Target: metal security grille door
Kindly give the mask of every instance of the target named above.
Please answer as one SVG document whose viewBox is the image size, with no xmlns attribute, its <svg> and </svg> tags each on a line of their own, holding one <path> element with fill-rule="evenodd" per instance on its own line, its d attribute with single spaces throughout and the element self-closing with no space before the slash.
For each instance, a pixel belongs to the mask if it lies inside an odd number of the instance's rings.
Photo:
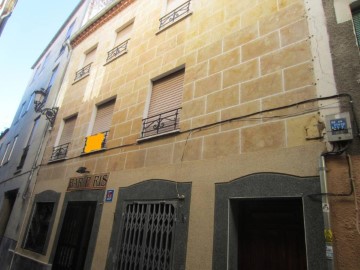
<svg viewBox="0 0 360 270">
<path fill-rule="evenodd" d="M 65 270 L 80 270 L 84 269 L 84 266 L 88 248 L 94 217 L 96 206 L 96 202 L 69 202 L 66 211 L 58 242 L 52 269 Z"/>
<path fill-rule="evenodd" d="M 176 202 L 129 202 L 125 204 L 123 216 L 124 219 L 122 224 L 118 267 L 117 270 L 168 270 L 172 269 L 172 255 L 176 216 Z"/>
</svg>

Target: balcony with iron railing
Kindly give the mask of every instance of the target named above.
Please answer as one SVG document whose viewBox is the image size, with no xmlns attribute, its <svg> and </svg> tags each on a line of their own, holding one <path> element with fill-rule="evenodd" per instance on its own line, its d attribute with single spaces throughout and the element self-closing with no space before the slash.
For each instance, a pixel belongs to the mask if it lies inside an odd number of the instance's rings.
<svg viewBox="0 0 360 270">
<path fill-rule="evenodd" d="M 50 161 L 53 161 L 65 159 L 66 155 L 67 155 L 68 149 L 70 143 L 64 143 L 66 144 L 59 145 L 53 148 L 52 154 L 50 158 Z"/>
<path fill-rule="evenodd" d="M 77 81 L 89 75 L 90 73 L 90 71 L 92 63 L 91 63 L 87 65 L 83 67 L 83 68 L 76 72 L 74 81 L 76 82 Z"/>
<path fill-rule="evenodd" d="M 186 17 L 187 15 L 191 14 L 190 7 L 191 0 L 189 0 L 167 14 L 161 18 L 159 19 L 160 23 L 159 30 L 162 30 L 169 26 L 173 23 L 181 19 Z"/>
<path fill-rule="evenodd" d="M 162 113 L 158 115 L 152 116 L 142 120 L 142 127 L 141 138 L 144 138 L 156 136 L 162 134 L 172 133 L 173 132 L 179 130 L 179 125 L 181 107 L 167 112 Z"/>
<path fill-rule="evenodd" d="M 127 47 L 129 40 L 130 39 L 128 39 L 117 46 L 111 50 L 107 53 L 108 55 L 106 61 L 108 63 L 124 54 L 127 52 Z"/>
<path fill-rule="evenodd" d="M 85 138 L 85 142 L 82 154 L 86 154 L 106 149 L 106 144 L 109 131 L 104 131 L 106 132 L 102 132 L 88 136 Z"/>
</svg>

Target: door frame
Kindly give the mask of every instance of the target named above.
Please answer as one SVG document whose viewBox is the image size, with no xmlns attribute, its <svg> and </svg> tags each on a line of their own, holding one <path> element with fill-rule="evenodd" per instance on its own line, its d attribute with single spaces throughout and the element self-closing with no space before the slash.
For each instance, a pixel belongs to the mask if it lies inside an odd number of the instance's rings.
<svg viewBox="0 0 360 270">
<path fill-rule="evenodd" d="M 215 184 L 215 204 L 214 227 L 213 250 L 213 270 L 237 269 L 237 258 L 236 249 L 233 242 L 230 241 L 235 224 L 234 218 L 230 214 L 230 200 L 235 199 L 245 199 L 256 198 L 261 199 L 285 197 L 301 198 L 303 206 L 307 268 L 309 270 L 318 270 L 327 269 L 325 249 L 325 241 L 323 232 L 324 228 L 322 210 L 321 197 L 317 196 L 308 196 L 312 194 L 317 194 L 321 192 L 319 177 L 301 177 L 283 174 L 273 173 L 258 173 L 238 178 L 230 182 Z"/>
<path fill-rule="evenodd" d="M 70 202 L 77 201 L 81 202 L 84 201 L 93 201 L 97 202 L 95 212 L 94 219 L 91 231 L 91 234 L 89 242 L 85 260 L 84 269 L 91 269 L 92 260 L 96 245 L 97 236 L 99 229 L 102 211 L 104 198 L 105 190 L 93 190 L 89 191 L 79 191 L 67 192 L 65 196 L 58 225 L 54 243 L 50 257 L 50 262 L 53 263 L 58 243 L 68 203 Z"/>
</svg>

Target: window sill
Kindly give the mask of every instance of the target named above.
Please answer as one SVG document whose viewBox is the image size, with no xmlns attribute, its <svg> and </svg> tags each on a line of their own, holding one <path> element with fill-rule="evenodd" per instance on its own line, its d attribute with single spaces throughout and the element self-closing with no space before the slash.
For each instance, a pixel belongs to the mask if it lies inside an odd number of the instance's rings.
<svg viewBox="0 0 360 270">
<path fill-rule="evenodd" d="M 67 158 L 65 157 L 63 158 L 62 158 L 51 160 L 48 161 L 48 164 L 53 163 L 61 162 L 67 160 Z"/>
<path fill-rule="evenodd" d="M 101 148 L 103 149 L 95 150 L 91 151 L 87 153 L 83 152 L 79 155 L 81 156 L 85 156 L 89 155 L 103 152 L 107 150 L 107 148 Z"/>
<path fill-rule="evenodd" d="M 151 140 L 156 139 L 160 137 L 170 136 L 171 135 L 175 134 L 180 133 L 180 129 L 175 129 L 177 130 L 174 130 L 167 132 L 162 133 L 154 135 L 141 138 L 137 139 L 138 144 L 139 143 L 143 143 L 142 142 Z"/>
<path fill-rule="evenodd" d="M 171 23 L 158 30 L 155 34 L 156 35 L 157 35 L 169 28 L 181 21 L 188 17 L 192 15 L 192 11 L 190 11 L 190 12 L 174 21 Z"/>
<path fill-rule="evenodd" d="M 73 85 L 82 80 L 85 78 L 86 78 L 91 75 L 90 74 L 90 73 L 87 74 L 76 80 L 71 84 Z"/>
<path fill-rule="evenodd" d="M 121 53 L 115 57 L 106 62 L 103 66 L 105 66 L 109 64 L 122 56 L 128 53 L 126 52 L 128 51 L 125 51 Z"/>
</svg>

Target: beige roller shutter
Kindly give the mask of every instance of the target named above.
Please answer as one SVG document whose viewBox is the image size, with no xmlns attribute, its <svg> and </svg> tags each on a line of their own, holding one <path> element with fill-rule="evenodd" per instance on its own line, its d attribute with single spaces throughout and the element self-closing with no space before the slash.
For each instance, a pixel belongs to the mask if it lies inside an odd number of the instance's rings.
<svg viewBox="0 0 360 270">
<path fill-rule="evenodd" d="M 64 125 L 62 133 L 59 141 L 59 145 L 62 145 L 70 142 L 73 134 L 74 129 L 77 116 L 73 116 L 73 117 L 66 119 Z"/>
<path fill-rule="evenodd" d="M 153 81 L 153 86 L 149 109 L 148 116 L 149 117 L 173 110 L 178 109 L 181 105 L 183 89 L 184 77 L 184 70 L 180 70 L 154 82 Z"/>
<path fill-rule="evenodd" d="M 113 112 L 115 101 L 115 99 L 98 106 L 92 134 L 95 134 L 103 132 L 108 131 L 110 128 Z"/>
<path fill-rule="evenodd" d="M 130 38 L 131 33 L 132 31 L 133 23 L 131 23 L 117 33 L 115 44 L 115 46 L 120 44 Z"/>
<path fill-rule="evenodd" d="M 93 62 L 95 59 L 96 49 L 98 48 L 96 48 L 92 49 L 90 52 L 89 51 L 86 55 L 83 66 L 85 66 Z"/>
</svg>

